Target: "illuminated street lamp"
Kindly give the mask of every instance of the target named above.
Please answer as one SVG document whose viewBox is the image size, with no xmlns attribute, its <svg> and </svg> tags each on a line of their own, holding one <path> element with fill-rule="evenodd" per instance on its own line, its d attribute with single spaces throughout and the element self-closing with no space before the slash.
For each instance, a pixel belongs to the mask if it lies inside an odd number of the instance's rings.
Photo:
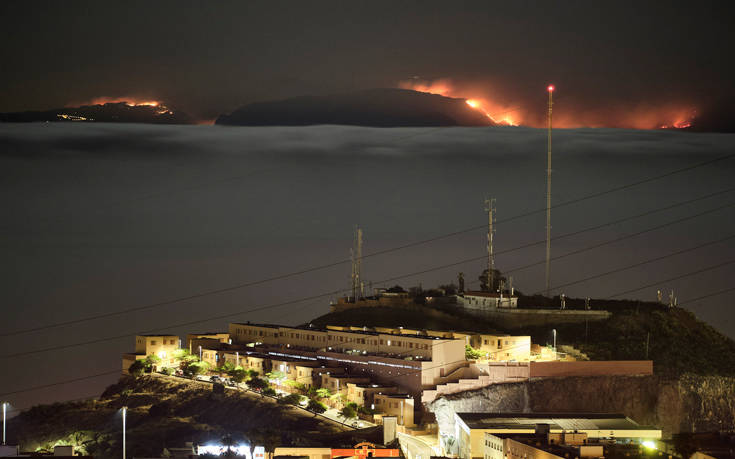
<svg viewBox="0 0 735 459">
<path fill-rule="evenodd" d="M 199 359 L 201 362 L 202 358 L 202 346 L 200 345 L 198 346 L 199 354 Z"/>
<path fill-rule="evenodd" d="M 557 333 L 556 329 L 554 329 L 552 330 L 553 336 L 553 347 L 555 353 L 556 351 L 556 343 Z"/>
<path fill-rule="evenodd" d="M 123 405 L 122 410 L 122 459 L 126 459 L 126 419 L 127 407 Z"/>
<path fill-rule="evenodd" d="M 8 402 L 3 402 L 2 405 L 3 429 L 2 444 L 3 445 L 7 444 L 6 443 L 6 414 Z"/>
</svg>

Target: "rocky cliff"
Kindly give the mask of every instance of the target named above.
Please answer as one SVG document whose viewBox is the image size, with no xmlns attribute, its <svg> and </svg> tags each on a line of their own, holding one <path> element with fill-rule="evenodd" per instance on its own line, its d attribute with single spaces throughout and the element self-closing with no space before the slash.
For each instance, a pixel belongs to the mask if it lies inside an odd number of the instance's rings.
<svg viewBox="0 0 735 459">
<path fill-rule="evenodd" d="M 714 376 L 684 375 L 678 378 L 666 380 L 656 376 L 628 377 L 583 377 L 549 378 L 528 381 L 520 383 L 497 384 L 480 389 L 442 396 L 428 405 L 428 410 L 434 414 L 441 432 L 452 435 L 454 431 L 454 414 L 458 412 L 572 412 L 623 413 L 640 424 L 658 426 L 666 439 L 679 432 L 724 431 L 735 431 L 735 378 Z"/>
</svg>

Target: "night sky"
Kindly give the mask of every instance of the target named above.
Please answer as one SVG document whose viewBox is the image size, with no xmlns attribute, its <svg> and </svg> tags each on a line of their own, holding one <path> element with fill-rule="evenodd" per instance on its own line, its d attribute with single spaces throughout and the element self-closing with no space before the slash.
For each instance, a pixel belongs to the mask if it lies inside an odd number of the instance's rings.
<svg viewBox="0 0 735 459">
<path fill-rule="evenodd" d="M 547 82 L 555 83 L 564 108 L 557 119 L 560 126 L 650 127 L 706 110 L 710 103 L 734 96 L 735 64 L 725 51 L 735 39 L 735 30 L 728 2 L 535 2 L 379 2 L 218 2 L 217 6 L 196 2 L 30 2 L 2 2 L 0 20 L 3 31 L 0 112 L 60 107 L 92 101 L 100 97 L 159 100 L 186 111 L 206 122 L 245 103 L 303 95 L 316 95 L 378 87 L 396 87 L 408 81 L 449 81 L 452 96 L 485 99 L 492 110 L 516 109 L 516 117 L 529 126 L 543 123 L 543 111 L 533 109 L 544 97 Z"/>
<path fill-rule="evenodd" d="M 486 223 L 483 198 L 495 196 L 500 219 L 545 207 L 546 133 L 543 129 L 548 83 L 555 84 L 555 125 L 560 128 L 601 127 L 606 129 L 560 129 L 555 135 L 554 204 L 734 153 L 735 135 L 607 128 L 618 127 L 648 129 L 685 120 L 735 96 L 735 62 L 730 55 L 735 29 L 727 2 L 289 2 L 19 2 L 1 1 L 0 112 L 47 109 L 107 100 L 160 101 L 206 124 L 244 104 L 303 95 L 321 95 L 381 87 L 413 88 L 479 101 L 488 113 L 507 113 L 520 128 L 376 129 L 354 127 L 254 128 L 66 123 L 0 124 L 1 294 L 0 335 L 191 295 L 348 258 L 354 224 L 364 227 L 367 254 Z M 242 289 L 110 318 L 0 338 L 0 397 L 19 409 L 38 403 L 95 395 L 118 377 L 121 353 L 133 351 L 133 334 L 192 320 L 202 323 L 166 331 L 174 333 L 225 329 L 228 320 L 207 321 L 212 314 L 233 314 L 232 319 L 298 324 L 327 312 L 330 296 L 251 314 L 241 311 L 345 288 L 349 283 L 349 264 L 253 289 Z M 735 159 L 727 160 L 553 213 L 553 232 L 559 234 L 698 198 L 693 204 L 554 244 L 552 253 L 561 254 L 703 211 L 705 216 L 604 250 L 554 264 L 554 285 L 706 243 L 703 250 L 565 289 L 566 295 L 601 297 L 734 259 L 735 214 L 732 207 Z M 363 264 L 366 279 L 377 281 L 484 254 L 486 238 L 481 230 L 371 260 Z M 722 295 L 700 302 L 697 297 L 731 286 L 735 271 L 732 265 L 642 290 L 629 296 L 653 301 L 656 289 L 674 290 L 693 312 L 731 338 L 735 335 L 731 296 Z M 543 214 L 497 229 L 499 251 L 545 238 Z M 401 279 L 404 287 L 454 282 L 459 267 Z M 542 246 L 497 258 L 501 271 L 544 259 Z M 530 293 L 543 289 L 542 267 L 515 274 L 516 287 Z M 103 373 L 101 377 L 24 393 L 29 387 Z M 7 355 L 89 340 L 95 344 L 12 357 Z M 480 261 L 461 266 L 471 280 L 484 268 Z"/>
</svg>

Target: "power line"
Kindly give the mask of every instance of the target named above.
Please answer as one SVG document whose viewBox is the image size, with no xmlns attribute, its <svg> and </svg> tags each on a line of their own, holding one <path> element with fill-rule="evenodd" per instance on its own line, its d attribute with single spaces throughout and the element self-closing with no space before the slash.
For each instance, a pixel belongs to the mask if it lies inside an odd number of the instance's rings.
<svg viewBox="0 0 735 459">
<path fill-rule="evenodd" d="M 628 293 L 645 289 L 658 284 L 691 276 L 722 267 L 731 264 L 735 263 L 735 259 L 687 273 L 674 277 L 623 292 L 618 293 L 607 297 L 612 298 Z M 81 377 L 69 380 L 33 387 L 26 389 L 3 393 L 0 396 L 3 396 L 32 391 L 44 388 L 56 386 L 104 376 L 115 373 L 120 373 L 120 370 L 114 370 L 114 371 Z M 678 304 L 688 304 L 703 299 L 734 291 L 735 287 L 732 287 L 687 300 Z M 395 355 L 401 355 L 414 352 L 417 350 L 408 350 Z M 432 348 L 437 345 L 432 343 Z M 96 397 L 96 395 L 84 398 Z M 414 335 L 404 335 L 409 337 Z M 460 362 L 450 362 L 450 364 Z M 72 402 L 77 400 L 68 400 Z M 15 410 L 20 411 L 21 409 Z"/>
<path fill-rule="evenodd" d="M 108 376 L 112 374 L 120 374 L 122 370 L 118 369 L 116 370 L 87 376 L 79 377 L 72 379 L 32 387 L 20 390 L 10 391 L 11 392 L 0 393 L 0 397 L 43 389 L 67 384 L 84 380 L 96 378 L 104 376 Z"/>
<path fill-rule="evenodd" d="M 716 269 L 735 263 L 735 259 L 731 260 L 690 272 L 677 276 L 662 280 L 633 289 L 620 292 L 609 296 L 609 298 L 613 298 L 617 297 L 648 288 L 667 282 L 669 282 Z M 710 296 L 714 296 L 717 294 L 723 293 L 733 289 L 727 289 L 711 295 L 704 295 L 704 296 L 689 300 L 686 302 L 691 302 L 700 299 L 706 298 Z"/>
<path fill-rule="evenodd" d="M 679 223 L 697 218 L 701 216 L 721 210 L 725 208 L 735 206 L 735 202 L 732 202 L 725 205 L 712 209 L 707 210 L 696 214 L 681 218 L 659 225 L 647 229 L 606 241 L 580 249 L 565 253 L 565 254 L 557 256 L 551 258 L 552 261 L 585 252 L 597 248 L 637 236 L 660 229 Z M 540 261 L 506 271 L 505 273 L 515 272 L 539 265 L 545 263 L 545 260 Z"/>
<path fill-rule="evenodd" d="M 185 326 L 199 324 L 232 317 L 244 314 L 266 310 L 339 294 L 349 291 L 349 289 L 338 290 L 296 299 L 263 306 L 247 310 L 177 324 L 145 331 L 124 334 L 111 337 L 105 337 L 87 341 L 3 355 L 0 358 L 11 358 L 60 350 L 115 340 L 138 335 L 148 334 Z M 724 206 L 703 212 L 636 233 L 601 243 L 556 257 L 561 258 L 596 248 L 610 243 L 616 242 L 648 232 L 695 218 L 707 213 L 713 212 L 724 207 L 735 205 L 735 202 Z M 429 268 L 419 271 L 382 280 L 376 283 L 386 283 L 401 279 L 439 270 L 484 258 L 483 256 Z M 511 272 L 528 267 L 527 266 L 505 272 Z M 545 263 L 541 261 L 534 264 Z"/>
<path fill-rule="evenodd" d="M 290 277 L 339 265 L 352 260 L 345 260 L 325 265 L 309 268 L 303 270 L 224 288 L 207 291 L 187 296 L 117 311 L 94 315 L 82 318 L 76 319 L 4 333 L 0 333 L 0 337 L 12 336 L 44 330 L 57 327 L 71 325 L 146 310 L 221 293 L 232 291 Z M 692 203 L 735 191 L 735 187 L 727 189 L 659 208 L 573 232 L 553 237 L 552 240 L 557 240 L 573 236 L 597 229 L 654 214 Z M 497 252 L 498 255 L 503 254 L 538 245 L 545 241 L 537 241 Z M 482 257 L 468 259 L 442 267 L 450 267 L 484 258 Z M 393 249 L 362 256 L 364 258 L 386 253 Z M 537 262 L 508 272 L 516 271 L 537 265 Z M 555 260 L 568 255 L 551 258 Z M 477 228 L 486 228 L 486 224 Z"/>
<path fill-rule="evenodd" d="M 555 290 L 560 288 L 578 284 L 591 280 L 628 270 L 658 261 L 700 249 L 709 246 L 717 244 L 735 238 L 735 235 L 731 235 L 726 237 L 681 250 L 665 255 L 642 261 L 634 264 L 591 276 L 571 282 L 555 286 L 551 289 Z"/>
</svg>

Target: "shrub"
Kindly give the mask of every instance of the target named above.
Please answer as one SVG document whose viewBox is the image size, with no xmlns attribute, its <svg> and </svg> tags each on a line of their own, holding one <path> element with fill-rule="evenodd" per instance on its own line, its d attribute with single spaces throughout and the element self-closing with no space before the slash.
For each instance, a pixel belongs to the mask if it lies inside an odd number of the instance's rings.
<svg viewBox="0 0 735 459">
<path fill-rule="evenodd" d="M 242 383 L 246 379 L 248 374 L 244 369 L 240 368 L 233 370 L 230 375 L 232 379 L 235 383 Z"/>
<path fill-rule="evenodd" d="M 136 360 L 136 361 L 132 363 L 128 369 L 129 374 L 136 378 L 141 377 L 144 372 L 146 368 L 146 367 L 145 363 L 141 360 Z"/>
<path fill-rule="evenodd" d="M 260 378 L 256 378 L 249 380 L 247 383 L 248 387 L 253 390 L 263 390 L 267 388 L 269 388 L 269 384 L 264 380 Z"/>
<path fill-rule="evenodd" d="M 468 344 L 465 347 L 465 356 L 467 360 L 475 360 L 479 359 L 482 355 L 483 354 L 479 350 L 475 349 Z"/>
<path fill-rule="evenodd" d="M 324 413 L 327 409 L 327 406 L 320 402 L 314 399 L 310 399 L 307 406 L 307 410 L 311 411 L 318 414 Z"/>
<path fill-rule="evenodd" d="M 283 397 L 279 399 L 278 403 L 281 404 L 285 404 L 296 405 L 300 403 L 302 396 L 298 394 L 290 394 L 288 395 Z"/>
</svg>

